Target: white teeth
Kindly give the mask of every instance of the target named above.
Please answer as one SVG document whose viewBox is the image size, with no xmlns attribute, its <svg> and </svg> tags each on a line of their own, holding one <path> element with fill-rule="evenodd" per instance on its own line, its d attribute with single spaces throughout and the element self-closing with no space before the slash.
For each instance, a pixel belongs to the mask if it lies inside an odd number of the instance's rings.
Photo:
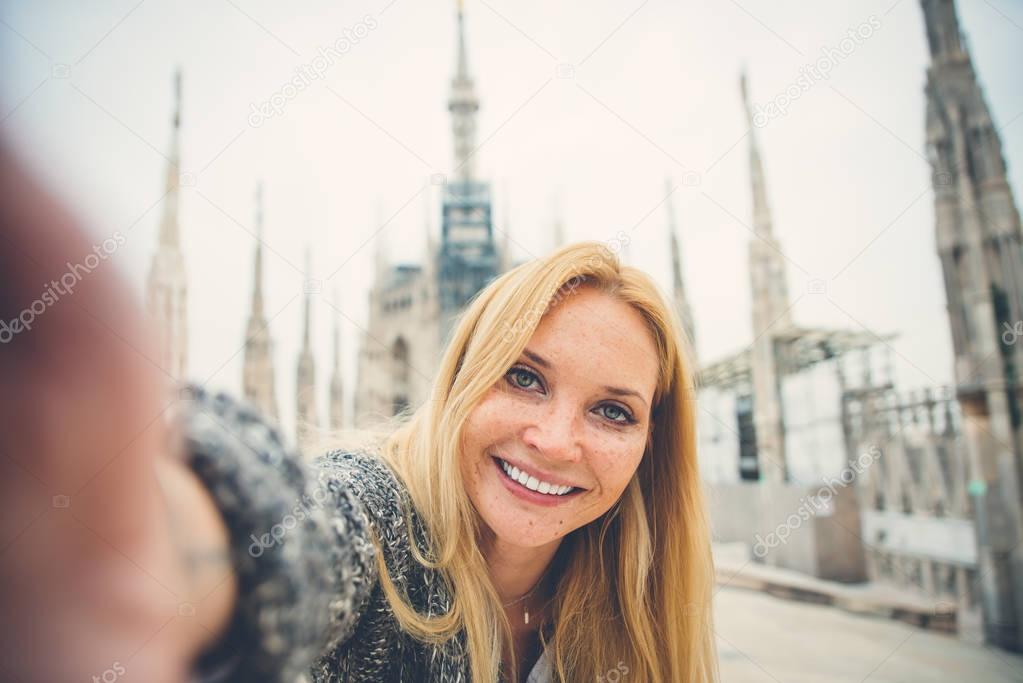
<svg viewBox="0 0 1023 683">
<path fill-rule="evenodd" d="M 528 475 L 501 459 L 500 461 L 501 466 L 509 477 L 531 490 L 550 495 L 563 495 L 574 490 L 574 487 L 563 485 L 561 486 L 538 480 L 534 477 Z"/>
</svg>

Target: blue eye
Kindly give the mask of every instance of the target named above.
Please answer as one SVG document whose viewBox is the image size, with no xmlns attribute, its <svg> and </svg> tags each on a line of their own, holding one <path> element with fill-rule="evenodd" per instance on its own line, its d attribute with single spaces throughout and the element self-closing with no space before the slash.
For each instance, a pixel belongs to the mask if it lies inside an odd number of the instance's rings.
<svg viewBox="0 0 1023 683">
<path fill-rule="evenodd" d="M 635 421 L 629 412 L 620 406 L 615 404 L 605 404 L 600 408 L 605 409 L 611 409 L 621 416 L 622 419 L 614 417 L 605 412 L 604 416 L 614 422 L 617 422 L 623 424 L 630 424 Z"/>
<path fill-rule="evenodd" d="M 506 377 L 513 379 L 508 380 L 516 387 L 522 389 L 528 389 L 532 387 L 528 380 L 538 381 L 538 377 L 530 371 L 520 367 L 513 367 L 506 373 Z M 526 383 L 519 381 L 525 377 Z"/>
</svg>

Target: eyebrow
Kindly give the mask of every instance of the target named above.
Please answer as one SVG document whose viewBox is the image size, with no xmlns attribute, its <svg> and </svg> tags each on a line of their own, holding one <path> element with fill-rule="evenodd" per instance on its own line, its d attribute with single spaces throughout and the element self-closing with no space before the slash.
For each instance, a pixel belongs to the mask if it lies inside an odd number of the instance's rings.
<svg viewBox="0 0 1023 683">
<path fill-rule="evenodd" d="M 603 389 L 613 394 L 620 396 L 633 396 L 641 401 L 645 405 L 646 401 L 639 393 L 631 389 L 605 385 Z M 523 354 L 538 365 L 546 369 L 552 369 L 551 363 L 538 354 L 528 349 L 524 349 Z"/>
<path fill-rule="evenodd" d="M 550 369 L 551 365 L 548 361 L 539 355 L 533 352 L 528 349 L 523 349 L 523 355 L 524 355 L 542 367 L 546 369 Z"/>
</svg>

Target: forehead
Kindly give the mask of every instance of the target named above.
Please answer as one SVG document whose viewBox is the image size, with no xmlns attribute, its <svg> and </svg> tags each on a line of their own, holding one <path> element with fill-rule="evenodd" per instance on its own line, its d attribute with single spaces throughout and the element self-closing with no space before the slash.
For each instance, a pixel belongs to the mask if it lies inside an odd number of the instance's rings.
<svg viewBox="0 0 1023 683">
<path fill-rule="evenodd" d="M 557 300 L 542 319 L 526 347 L 551 362 L 555 367 L 596 383 L 630 387 L 650 398 L 656 386 L 659 364 L 656 342 L 644 316 L 634 307 L 594 288 L 583 286 Z"/>
</svg>

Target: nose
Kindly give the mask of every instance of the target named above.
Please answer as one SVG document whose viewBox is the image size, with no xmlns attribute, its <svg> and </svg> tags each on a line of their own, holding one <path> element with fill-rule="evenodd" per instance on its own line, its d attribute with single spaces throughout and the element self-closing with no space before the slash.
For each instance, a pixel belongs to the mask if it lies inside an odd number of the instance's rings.
<svg viewBox="0 0 1023 683">
<path fill-rule="evenodd" d="M 573 401 L 565 399 L 551 401 L 546 404 L 544 409 L 539 412 L 536 419 L 522 432 L 522 439 L 525 444 L 541 453 L 544 457 L 551 461 L 558 460 L 569 462 L 577 462 L 581 459 L 582 451 L 580 427 L 579 423 L 580 413 Z"/>
</svg>

